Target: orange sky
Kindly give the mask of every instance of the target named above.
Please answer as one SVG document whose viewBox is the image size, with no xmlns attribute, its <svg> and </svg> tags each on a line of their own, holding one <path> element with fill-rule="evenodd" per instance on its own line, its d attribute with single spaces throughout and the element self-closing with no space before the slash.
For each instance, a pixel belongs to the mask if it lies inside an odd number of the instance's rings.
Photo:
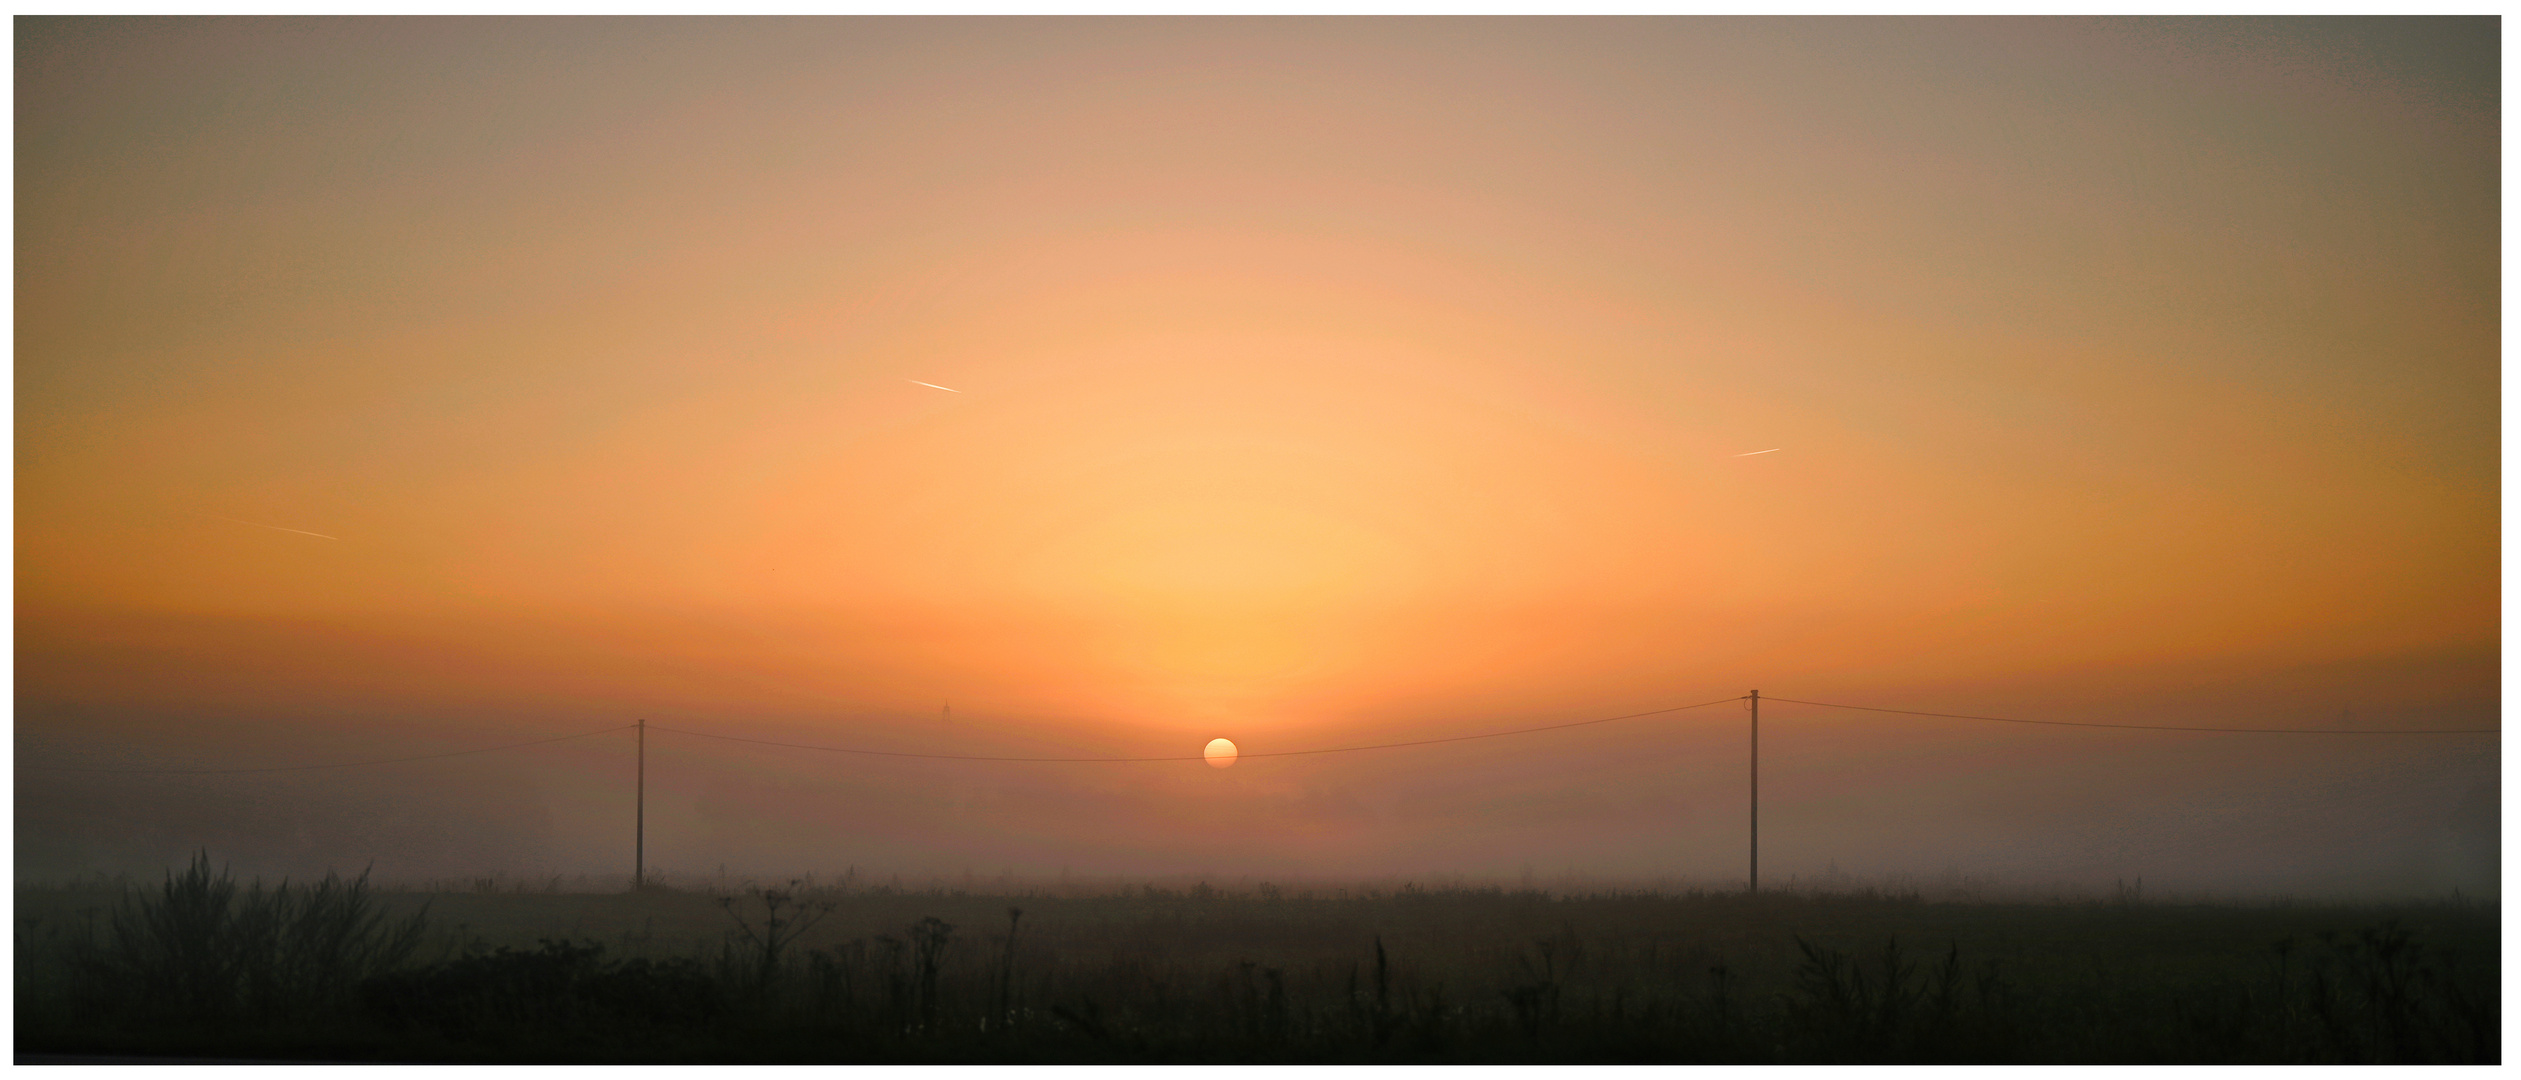
<svg viewBox="0 0 2521 1080">
<path fill-rule="evenodd" d="M 17 36 L 17 726 L 21 766 L 60 743 L 93 760 L 269 760 L 331 738 L 347 754 L 581 730 L 638 716 L 830 743 L 1187 754 L 1220 733 L 1255 751 L 1493 730 L 1763 690 L 1909 707 L 2196 721 L 2492 726 L 2498 689 L 2499 112 L 2493 22 L 1516 20 L 20 21 Z M 1364 763 L 1137 776 L 905 774 L 882 804 L 956 806 L 862 838 L 895 861 L 1176 867 L 1202 814 L 1282 823 L 1215 865 L 1489 865 L 1563 851 L 1551 814 L 1611 837 L 1684 813 L 1706 842 L 1654 853 L 1609 842 L 1586 866 L 1718 876 L 1730 871 L 1738 717 L 1652 733 Z M 2267 793 L 2401 757 L 2427 779 L 2371 788 L 2439 847 L 2455 802 L 2495 779 L 2491 746 L 2234 747 L 2224 781 Z M 2021 814 L 2020 771 L 2086 752 L 1963 727 L 1897 800 L 1959 784 L 1982 802 L 1933 810 L 1946 836 Z M 1454 819 L 1306 817 L 1308 805 L 1419 783 L 1505 792 Z M 1706 778 L 1665 805 L 1598 770 L 1701 737 Z M 2013 833 L 1893 862 L 2090 869 Z M 1830 800 L 1885 777 L 1807 792 L 1815 863 L 1872 843 Z M 609 805 L 558 811 L 520 851 L 609 843 Z M 1813 719 L 1814 752 L 1878 761 L 1876 722 Z M 2366 876 L 2429 885 L 2493 875 L 2448 856 Z M 20 771 L 20 867 L 34 820 L 76 829 Z M 108 862 L 120 848 L 44 840 L 45 866 Z M 562 772 L 527 770 L 543 806 L 580 806 Z M 677 857 L 696 866 L 732 842 L 693 826 Z M 1063 813 L 1094 827 L 1024 840 L 1025 822 Z M 2093 779 L 2101 805 L 2180 805 Z M 2131 774 L 2187 747 L 2125 743 Z M 714 810 L 687 808 L 724 833 L 762 806 Z"/>
</svg>

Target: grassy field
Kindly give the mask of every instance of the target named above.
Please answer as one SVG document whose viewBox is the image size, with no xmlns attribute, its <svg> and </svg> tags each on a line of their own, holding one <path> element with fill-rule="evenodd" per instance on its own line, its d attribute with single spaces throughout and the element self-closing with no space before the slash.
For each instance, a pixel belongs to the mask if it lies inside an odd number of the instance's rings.
<svg viewBox="0 0 2521 1080">
<path fill-rule="evenodd" d="M 150 886 L 18 889 L 17 1051 L 353 1060 L 945 1062 L 2487 1062 L 2499 1060 L 2499 913 L 2491 902 L 2215 905 L 2143 901 L 1941 903 L 1885 892 L 1563 893 L 1495 888 L 1187 888 L 970 890 L 814 885 L 600 894 L 506 889 L 391 893 L 344 880 L 281 891 L 234 883 L 202 864 Z"/>
</svg>

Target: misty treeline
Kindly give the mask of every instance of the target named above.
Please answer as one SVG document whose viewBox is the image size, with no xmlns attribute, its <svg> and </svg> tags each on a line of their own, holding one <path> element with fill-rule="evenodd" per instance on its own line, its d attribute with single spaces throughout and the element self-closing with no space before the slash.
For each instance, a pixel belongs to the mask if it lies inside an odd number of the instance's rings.
<svg viewBox="0 0 2521 1080">
<path fill-rule="evenodd" d="M 431 900 L 565 928 L 531 944 L 496 944 L 424 907 L 398 912 L 361 877 L 243 887 L 206 859 L 67 918 L 22 915 L 18 929 L 18 1051 L 477 1061 L 1306 1062 L 2490 1062 L 2499 1060 L 2498 922 L 2491 903 L 2213 906 L 2148 903 L 2129 891 L 2106 903 L 1938 905 L 1905 893 L 1610 893 L 1574 897 L 1496 887 L 1406 888 L 1334 899 L 1151 886 L 1105 897 L 991 896 L 806 885 L 615 895 L 450 894 Z M 715 931 L 656 956 L 658 920 Z"/>
</svg>

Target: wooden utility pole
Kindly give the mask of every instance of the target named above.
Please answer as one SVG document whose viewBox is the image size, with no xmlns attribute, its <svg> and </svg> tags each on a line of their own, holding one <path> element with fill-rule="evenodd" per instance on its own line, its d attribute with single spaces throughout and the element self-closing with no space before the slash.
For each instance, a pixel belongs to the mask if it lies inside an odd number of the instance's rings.
<svg viewBox="0 0 2521 1080">
<path fill-rule="evenodd" d="M 642 717 L 638 722 L 638 736 L 634 870 L 634 891 L 644 887 L 644 745 L 645 721 Z"/>
<path fill-rule="evenodd" d="M 638 829 L 630 849 L 630 889 L 648 888 L 648 717 L 640 717 L 638 724 Z"/>
<path fill-rule="evenodd" d="M 1755 689 L 1748 695 L 1751 717 L 1750 783 L 1750 837 L 1749 888 L 1751 893 L 1756 893 L 1758 884 L 1758 849 L 1759 721 L 1759 692 Z"/>
</svg>

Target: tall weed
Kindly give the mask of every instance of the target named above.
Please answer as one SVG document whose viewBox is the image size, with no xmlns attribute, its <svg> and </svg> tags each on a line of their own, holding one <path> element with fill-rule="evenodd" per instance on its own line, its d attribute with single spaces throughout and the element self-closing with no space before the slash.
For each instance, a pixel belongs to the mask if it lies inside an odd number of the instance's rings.
<svg viewBox="0 0 2521 1080">
<path fill-rule="evenodd" d="M 330 872 L 317 883 L 239 886 L 227 870 L 213 871 L 206 853 L 199 853 L 181 873 L 171 872 L 155 891 L 126 890 L 111 913 L 103 935 L 74 941 L 70 953 L 74 992 L 86 1005 L 167 1020 L 212 1021 L 302 1017 L 340 1006 L 361 981 L 404 965 L 418 948 L 425 932 L 425 911 L 397 920 L 380 910 L 366 872 L 348 880 Z"/>
</svg>

